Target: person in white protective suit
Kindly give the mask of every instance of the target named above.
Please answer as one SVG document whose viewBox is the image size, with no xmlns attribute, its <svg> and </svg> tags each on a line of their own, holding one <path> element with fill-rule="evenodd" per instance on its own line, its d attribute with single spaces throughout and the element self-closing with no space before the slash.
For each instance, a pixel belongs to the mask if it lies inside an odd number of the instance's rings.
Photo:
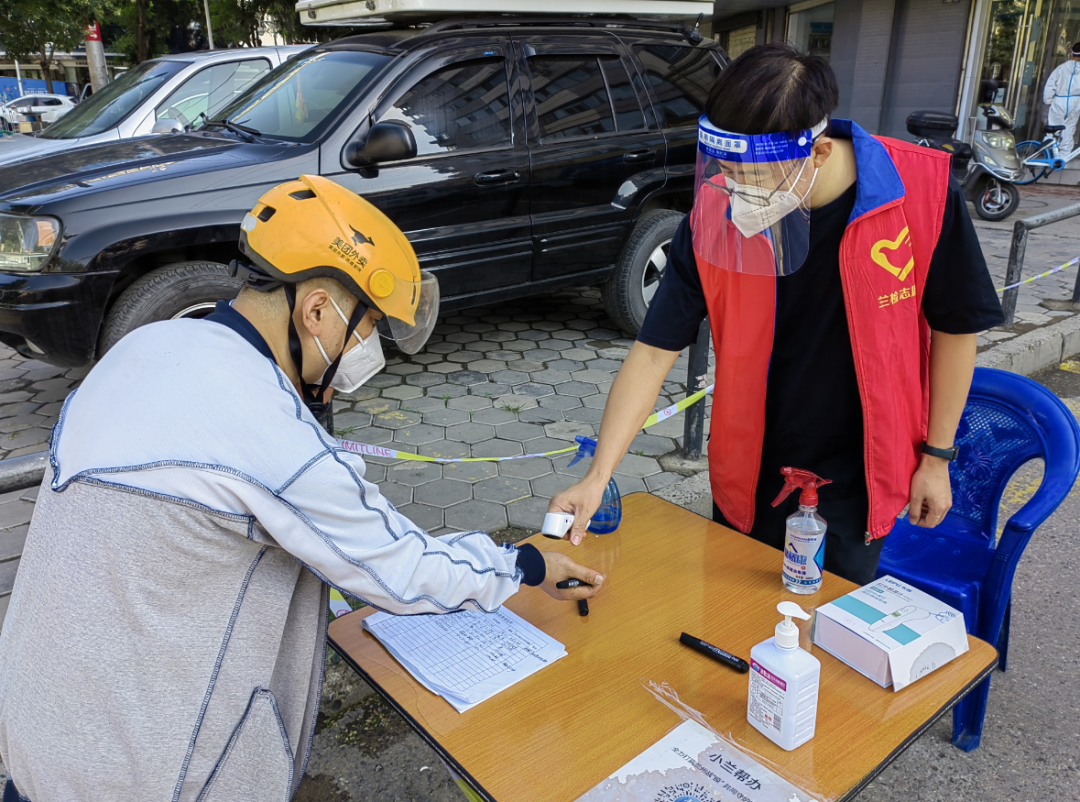
<svg viewBox="0 0 1080 802">
<path fill-rule="evenodd" d="M 1052 71 L 1046 83 L 1043 95 L 1043 102 L 1049 105 L 1048 125 L 1053 126 L 1061 125 L 1065 126 L 1061 136 L 1061 150 L 1063 156 L 1071 152 L 1075 146 L 1074 140 L 1078 119 L 1080 119 L 1080 41 L 1071 47 L 1069 59 Z"/>
</svg>

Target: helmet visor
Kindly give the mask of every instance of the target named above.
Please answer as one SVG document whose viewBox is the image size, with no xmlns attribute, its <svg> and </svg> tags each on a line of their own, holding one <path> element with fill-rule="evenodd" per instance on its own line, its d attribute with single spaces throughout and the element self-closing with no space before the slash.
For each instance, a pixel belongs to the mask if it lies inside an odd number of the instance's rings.
<svg viewBox="0 0 1080 802">
<path fill-rule="evenodd" d="M 409 289 L 418 293 L 412 324 L 386 314 L 378 323 L 379 334 L 394 341 L 399 350 L 410 355 L 419 352 L 427 342 L 437 322 L 440 304 L 440 293 L 438 279 L 434 274 L 421 270 L 420 281 L 406 284 Z"/>
<path fill-rule="evenodd" d="M 786 133 L 746 135 L 727 132 L 717 128 L 703 115 L 700 119 L 692 232 L 695 255 L 701 263 L 715 268 L 754 275 L 782 276 L 791 274 L 804 264 L 809 246 L 810 215 L 808 201 L 816 172 L 810 159 L 814 138 L 824 130 L 826 123 L 793 135 Z"/>
</svg>

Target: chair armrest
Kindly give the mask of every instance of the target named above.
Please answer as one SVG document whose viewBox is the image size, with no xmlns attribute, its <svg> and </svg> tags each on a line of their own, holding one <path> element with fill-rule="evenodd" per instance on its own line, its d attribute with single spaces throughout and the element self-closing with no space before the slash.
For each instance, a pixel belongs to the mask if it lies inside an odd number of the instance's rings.
<svg viewBox="0 0 1080 802">
<path fill-rule="evenodd" d="M 1075 477 L 1045 476 L 1033 496 L 1008 520 L 1007 528 L 1017 531 L 1033 531 L 1049 517 L 1067 497 L 1075 481 Z"/>
<path fill-rule="evenodd" d="M 1059 506 L 1071 490 L 1074 478 L 1058 476 L 1045 476 L 1034 496 L 1008 520 L 998 541 L 995 556 L 986 578 L 977 634 L 990 642 L 995 643 L 1011 593 L 1012 583 L 1019 560 L 1033 533 Z"/>
</svg>

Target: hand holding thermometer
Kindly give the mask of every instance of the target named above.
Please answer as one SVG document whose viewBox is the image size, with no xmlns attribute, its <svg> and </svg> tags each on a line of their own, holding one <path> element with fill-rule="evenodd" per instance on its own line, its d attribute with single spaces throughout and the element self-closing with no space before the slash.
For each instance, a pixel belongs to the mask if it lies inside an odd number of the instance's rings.
<svg viewBox="0 0 1080 802">
<path fill-rule="evenodd" d="M 541 532 L 547 537 L 554 539 L 562 539 L 571 528 L 574 521 L 573 513 L 549 512 L 545 516 Z"/>
</svg>

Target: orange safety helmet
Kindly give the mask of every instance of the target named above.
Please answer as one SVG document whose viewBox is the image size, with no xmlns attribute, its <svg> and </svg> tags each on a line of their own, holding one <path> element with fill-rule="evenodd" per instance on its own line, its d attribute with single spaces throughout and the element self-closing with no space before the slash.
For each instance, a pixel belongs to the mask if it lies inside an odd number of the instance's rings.
<svg viewBox="0 0 1080 802">
<path fill-rule="evenodd" d="M 421 270 L 413 248 L 399 228 L 370 202 L 327 178 L 316 175 L 301 175 L 298 180 L 279 185 L 265 193 L 241 224 L 240 248 L 258 271 L 269 276 L 273 283 L 292 284 L 316 277 L 334 278 L 360 299 L 363 304 L 385 313 L 378 326 L 381 334 L 395 340 L 399 348 L 407 354 L 416 353 L 425 344 L 436 322 L 440 300 L 438 282 L 433 274 Z"/>
</svg>

